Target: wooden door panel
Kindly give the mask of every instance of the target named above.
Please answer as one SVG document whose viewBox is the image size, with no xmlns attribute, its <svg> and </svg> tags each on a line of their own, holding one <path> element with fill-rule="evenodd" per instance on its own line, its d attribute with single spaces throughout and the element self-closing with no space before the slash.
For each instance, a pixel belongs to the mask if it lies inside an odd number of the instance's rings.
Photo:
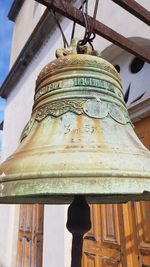
<svg viewBox="0 0 150 267">
<path fill-rule="evenodd" d="M 106 259 L 104 258 L 103 260 L 102 258 L 101 265 L 103 267 L 120 267 L 123 265 L 119 262 L 115 262 L 114 260 L 114 262 L 109 259 L 110 258 Z"/>
<path fill-rule="evenodd" d="M 43 241 L 43 226 L 44 206 L 42 205 L 21 205 L 20 208 L 20 215 L 19 226 L 18 241 L 17 262 L 17 267 L 42 267 L 42 263 Z"/>
<path fill-rule="evenodd" d="M 147 117 L 139 121 L 134 124 L 136 133 L 139 138 L 144 145 L 150 150 L 150 117 Z"/>
<path fill-rule="evenodd" d="M 136 222 L 137 234 L 139 242 L 140 247 L 150 248 L 150 202 L 148 201 L 140 201 L 142 202 L 138 202 L 133 206 L 135 206 Z"/>
<path fill-rule="evenodd" d="M 135 211 L 135 220 L 137 232 L 137 236 L 139 253 L 139 261 L 142 267 L 144 266 L 142 265 L 148 266 L 150 267 L 150 202 L 148 201 L 144 201 L 140 202 L 134 203 Z"/>
<path fill-rule="evenodd" d="M 83 257 L 83 261 L 82 265 L 86 267 L 99 267 L 100 265 L 100 261 L 101 261 L 99 257 L 97 256 L 86 253 L 85 253 Z"/>
<path fill-rule="evenodd" d="M 116 263 L 120 262 L 120 251 L 119 249 L 115 249 L 107 247 L 100 246 L 97 242 L 93 243 L 92 241 L 86 240 L 86 244 L 84 248 L 84 251 L 85 255 L 96 257 L 97 256 L 102 259 L 102 258 L 106 259 L 110 259 L 111 262 Z"/>
<path fill-rule="evenodd" d="M 84 237 L 85 241 L 84 242 L 84 258 L 86 258 L 86 260 L 84 260 L 83 266 L 85 267 L 89 266 L 86 264 L 96 264 L 93 266 L 96 266 L 97 261 L 98 263 L 98 267 L 111 266 L 113 266 L 122 267 L 121 260 L 121 252 L 119 232 L 117 228 L 119 215 L 118 217 L 118 206 L 116 205 L 112 205 L 106 204 L 108 205 L 91 205 L 92 228 L 88 234 Z M 97 260 L 95 259 L 99 259 L 99 261 Z"/>
<path fill-rule="evenodd" d="M 150 265 L 150 256 L 145 254 L 141 254 L 139 259 L 140 263 L 140 266 L 143 267 L 149 267 Z"/>
<path fill-rule="evenodd" d="M 92 222 L 90 231 L 88 233 L 88 239 L 95 241 L 98 241 L 100 236 L 101 236 L 101 232 L 100 228 L 101 228 L 100 222 L 100 218 L 99 207 L 98 205 L 90 205 L 91 223 Z"/>
<path fill-rule="evenodd" d="M 94 205 L 92 213 L 93 218 L 99 218 L 95 224 L 94 230 L 90 231 L 84 238 L 84 257 L 92 257 L 93 261 L 97 256 L 100 260 L 99 263 L 99 267 L 111 266 L 124 267 L 139 267 L 139 261 L 134 238 L 133 224 L 133 220 L 131 212 L 132 207 L 131 202 L 127 204 L 108 204 Z M 93 235 L 96 233 L 97 237 L 91 237 L 93 233 Z M 83 267 L 87 267 L 85 261 Z"/>
<path fill-rule="evenodd" d="M 31 266 L 30 262 L 31 260 L 31 240 L 28 240 L 24 237 L 20 238 L 19 239 L 18 244 L 19 248 L 18 255 L 17 263 L 17 267 L 21 267 L 19 266 L 24 267 Z M 23 256 L 26 255 L 26 257 Z"/>
<path fill-rule="evenodd" d="M 102 239 L 103 243 L 116 245 L 120 245 L 120 241 L 118 227 L 118 209 L 117 205 L 108 204 L 104 205 L 105 204 L 101 205 L 101 211 L 102 229 Z"/>
<path fill-rule="evenodd" d="M 93 256 L 87 253 L 88 254 L 84 254 L 83 261 L 83 266 L 90 267 L 101 267 L 99 266 L 106 267 L 119 267 L 121 266 L 120 263 L 114 261 L 114 262 L 109 259 L 109 258 L 94 256 L 93 254 Z"/>
</svg>

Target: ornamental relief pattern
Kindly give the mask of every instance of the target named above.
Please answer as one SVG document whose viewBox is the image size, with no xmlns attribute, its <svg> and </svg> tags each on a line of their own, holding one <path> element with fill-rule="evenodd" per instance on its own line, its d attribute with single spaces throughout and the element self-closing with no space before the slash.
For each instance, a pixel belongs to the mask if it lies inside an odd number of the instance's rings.
<svg viewBox="0 0 150 267">
<path fill-rule="evenodd" d="M 106 63 L 103 59 L 102 61 L 95 59 L 96 60 L 89 58 L 91 59 L 85 58 L 87 59 L 81 58 L 80 58 L 78 54 L 76 58 L 70 57 L 64 57 L 57 59 L 46 65 L 40 73 L 37 80 L 37 85 L 40 81 L 40 80 L 44 78 L 45 76 L 54 74 L 54 72 L 62 69 L 63 68 L 67 68 L 74 67 L 74 68 L 78 67 L 83 68 L 90 67 L 98 69 L 100 71 L 105 71 L 111 74 L 117 78 L 120 83 L 120 77 L 119 75 L 113 66 L 107 62 Z"/>
<path fill-rule="evenodd" d="M 109 116 L 110 117 L 118 123 L 124 125 L 128 123 L 131 123 L 128 113 L 128 111 L 120 106 L 114 103 L 103 101 L 99 99 L 92 98 L 90 99 L 66 99 L 53 102 L 36 110 L 33 114 L 32 117 L 24 129 L 21 136 L 21 142 L 28 135 L 31 130 L 33 126 L 35 121 L 40 122 L 48 116 L 57 117 L 58 117 L 68 112 L 70 112 L 74 113 L 78 115 L 84 114 L 91 118 L 102 119 L 103 119 Z"/>
</svg>

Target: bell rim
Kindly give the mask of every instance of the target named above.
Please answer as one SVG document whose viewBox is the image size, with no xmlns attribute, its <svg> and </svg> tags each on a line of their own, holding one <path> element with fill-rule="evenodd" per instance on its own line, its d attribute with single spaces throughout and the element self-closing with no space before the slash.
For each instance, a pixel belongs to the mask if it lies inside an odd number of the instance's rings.
<svg viewBox="0 0 150 267">
<path fill-rule="evenodd" d="M 77 176 L 65 178 L 67 177 L 41 178 L 39 182 L 39 178 L 9 181 L 1 182 L 0 191 L 0 203 L 7 203 L 11 200 L 11 203 L 21 203 L 21 199 L 27 203 L 31 203 L 60 204 L 68 204 L 71 202 L 74 195 L 85 195 L 90 203 L 104 203 L 108 202 L 113 203 L 126 202 L 132 200 L 150 200 L 150 178 L 150 174 L 147 173 L 147 176 L 138 178 L 136 177 L 125 177 L 123 174 L 120 178 L 116 176 L 112 177 L 97 177 L 89 176 L 83 179 L 81 176 L 77 178 Z"/>
</svg>

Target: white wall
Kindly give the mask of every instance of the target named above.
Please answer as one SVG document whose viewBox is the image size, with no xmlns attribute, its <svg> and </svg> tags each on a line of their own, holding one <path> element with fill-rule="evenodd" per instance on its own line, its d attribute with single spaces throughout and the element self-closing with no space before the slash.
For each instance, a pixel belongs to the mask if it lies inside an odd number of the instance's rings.
<svg viewBox="0 0 150 267">
<path fill-rule="evenodd" d="M 143 95 L 141 99 L 144 99 L 150 96 L 150 64 L 149 64 L 145 62 L 143 66 L 143 68 L 141 64 L 141 69 L 137 70 L 134 74 L 132 71 L 131 67 L 136 57 L 126 52 L 123 52 L 123 53 L 114 59 L 112 63 L 115 65 L 119 65 L 120 67 L 120 74 L 122 81 L 124 92 L 125 94 L 127 90 L 130 85 L 130 89 L 129 98 L 127 104 L 129 105 L 139 97 L 142 95 Z M 150 45 L 149 48 L 150 50 Z"/>
<path fill-rule="evenodd" d="M 54 205 L 50 206 L 49 205 L 45 205 L 45 211 L 44 209 L 45 214 L 44 221 L 44 228 L 45 232 L 44 237 L 44 244 L 43 263 L 43 267 L 47 267 L 52 266 L 70 267 L 71 253 L 71 236 L 67 230 L 66 228 L 67 214 L 67 206 L 58 205 Z"/>
<path fill-rule="evenodd" d="M 25 0 L 15 21 L 13 35 L 12 46 L 12 50 L 11 57 L 10 66 L 12 66 L 16 59 L 18 55 L 21 51 L 25 43 L 31 34 L 35 27 L 39 21 L 45 9 L 46 8 L 42 5 L 38 3 L 33 0 Z"/>
<path fill-rule="evenodd" d="M 19 207 L 17 204 L 16 206 L 12 205 L 0 205 L 0 225 L 1 223 L 0 232 L 0 267 L 16 266 L 16 256 L 17 244 L 18 232 L 19 212 Z"/>
</svg>

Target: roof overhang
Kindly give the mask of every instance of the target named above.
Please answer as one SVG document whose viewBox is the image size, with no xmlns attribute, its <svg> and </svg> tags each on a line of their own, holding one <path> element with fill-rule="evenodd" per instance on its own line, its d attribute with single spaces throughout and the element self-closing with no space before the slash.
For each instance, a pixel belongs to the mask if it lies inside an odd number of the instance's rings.
<svg viewBox="0 0 150 267">
<path fill-rule="evenodd" d="M 9 12 L 8 15 L 9 20 L 13 21 L 14 22 L 23 4 L 25 0 L 14 0 L 11 7 Z"/>
<path fill-rule="evenodd" d="M 146 117 L 150 116 L 150 97 L 146 97 L 148 98 L 142 99 L 133 104 L 128 107 L 128 112 L 129 110 L 130 117 L 133 123 L 142 119 Z"/>
<path fill-rule="evenodd" d="M 0 124 L 0 131 L 4 130 L 3 129 L 3 126 L 4 122 L 3 120 Z"/>
</svg>

